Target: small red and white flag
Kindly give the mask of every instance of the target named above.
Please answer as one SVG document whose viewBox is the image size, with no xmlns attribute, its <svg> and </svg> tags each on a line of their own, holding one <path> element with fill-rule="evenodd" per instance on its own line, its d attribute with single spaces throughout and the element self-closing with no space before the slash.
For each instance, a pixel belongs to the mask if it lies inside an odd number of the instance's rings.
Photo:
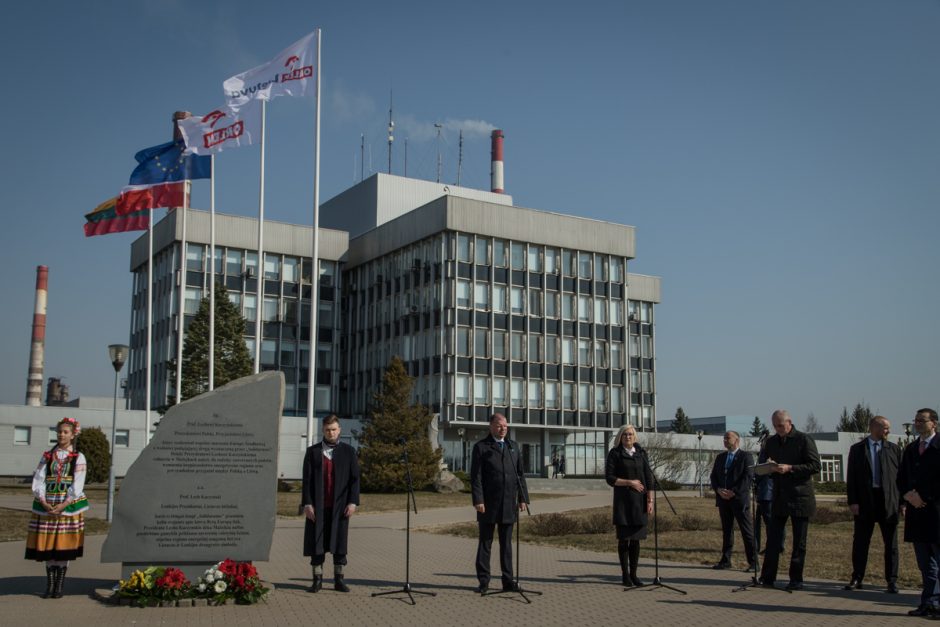
<svg viewBox="0 0 940 627">
<path fill-rule="evenodd" d="M 268 100 L 280 96 L 303 96 L 315 94 L 315 79 L 318 45 L 317 30 L 280 52 L 273 60 L 245 72 L 236 75 L 223 82 L 223 88 L 228 104 L 233 107 L 240 107 L 251 100 Z"/>
<path fill-rule="evenodd" d="M 217 153 L 227 148 L 234 148 L 255 143 L 260 136 L 261 128 L 261 107 L 259 102 L 252 102 L 237 109 L 227 106 L 222 107 L 202 116 L 192 116 L 178 121 L 177 125 L 184 139 L 187 154 L 207 155 Z"/>
<path fill-rule="evenodd" d="M 137 185 L 125 186 L 116 200 L 115 212 L 117 216 L 126 216 L 144 210 L 167 207 L 182 207 L 184 202 L 184 182 L 173 182 L 148 185 Z"/>
</svg>

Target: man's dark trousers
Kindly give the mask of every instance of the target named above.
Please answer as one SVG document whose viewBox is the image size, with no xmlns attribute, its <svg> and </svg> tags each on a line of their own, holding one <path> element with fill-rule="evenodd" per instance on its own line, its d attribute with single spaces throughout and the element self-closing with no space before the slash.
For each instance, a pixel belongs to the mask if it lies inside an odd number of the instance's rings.
<svg viewBox="0 0 940 627">
<path fill-rule="evenodd" d="M 722 552 L 720 563 L 730 564 L 733 545 L 733 523 L 736 519 L 745 545 L 745 553 L 749 564 L 754 564 L 754 538 L 751 519 L 746 504 L 737 499 L 722 502 L 718 506 L 722 526 L 723 538 Z"/>
<path fill-rule="evenodd" d="M 498 526 L 498 539 L 500 547 L 500 560 L 502 575 L 502 582 L 504 586 L 513 582 L 512 545 L 512 538 L 513 524 L 503 524 L 479 522 L 479 538 L 476 562 L 476 570 L 481 584 L 488 585 L 490 576 L 491 545 L 493 541 L 494 531 Z"/>
<path fill-rule="evenodd" d="M 897 535 L 898 517 L 895 513 L 888 517 L 884 507 L 884 494 L 882 488 L 872 488 L 874 510 L 871 515 L 861 515 L 854 517 L 854 529 L 852 553 L 853 571 L 852 578 L 860 581 L 864 579 L 869 553 L 869 547 L 875 524 L 879 526 L 885 550 L 884 559 L 886 583 L 896 583 L 898 575 L 899 555 Z"/>
<path fill-rule="evenodd" d="M 809 521 L 809 517 L 799 517 L 786 514 L 782 516 L 773 515 L 769 529 L 763 572 L 769 575 L 763 579 L 766 584 L 775 582 L 787 519 L 791 521 L 793 541 L 789 573 L 790 583 L 802 583 L 805 559 Z"/>
</svg>

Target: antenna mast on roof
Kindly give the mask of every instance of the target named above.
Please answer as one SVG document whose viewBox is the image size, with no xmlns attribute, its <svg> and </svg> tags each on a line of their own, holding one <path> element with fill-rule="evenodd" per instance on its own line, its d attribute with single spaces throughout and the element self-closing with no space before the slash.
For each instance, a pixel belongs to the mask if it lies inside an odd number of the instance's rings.
<svg viewBox="0 0 940 627">
<path fill-rule="evenodd" d="M 361 134 L 360 159 L 360 181 L 364 180 L 364 134 Z"/>
<path fill-rule="evenodd" d="M 460 187 L 462 160 L 463 141 L 462 128 L 459 132 L 459 144 L 458 159 L 457 174 L 456 185 Z"/>
<path fill-rule="evenodd" d="M 390 104 L 389 113 L 388 136 L 388 174 L 392 174 L 392 146 L 394 139 L 394 126 L 392 104 L 392 92 L 390 89 Z"/>
<path fill-rule="evenodd" d="M 437 177 L 436 182 L 440 183 L 441 178 L 442 162 L 440 145 L 441 139 L 441 133 L 442 125 L 435 122 L 434 126 L 437 130 Z"/>
</svg>

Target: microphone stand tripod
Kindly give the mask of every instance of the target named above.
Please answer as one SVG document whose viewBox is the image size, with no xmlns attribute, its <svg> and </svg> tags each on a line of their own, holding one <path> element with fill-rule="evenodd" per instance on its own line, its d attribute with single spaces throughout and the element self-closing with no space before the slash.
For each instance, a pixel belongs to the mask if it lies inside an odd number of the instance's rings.
<svg viewBox="0 0 940 627">
<path fill-rule="evenodd" d="M 416 605 L 414 594 L 421 594 L 429 596 L 436 596 L 436 593 L 416 590 L 411 587 L 410 580 L 410 537 L 411 529 L 410 524 L 411 510 L 414 509 L 415 515 L 418 513 L 414 494 L 412 477 L 410 468 L 410 464 L 406 447 L 406 442 L 403 437 L 401 440 L 402 448 L 402 461 L 405 467 L 407 491 L 406 496 L 406 565 L 405 582 L 402 588 L 397 590 L 376 593 L 372 593 L 372 597 L 384 596 L 394 594 L 407 594 L 413 606 Z"/>
<path fill-rule="evenodd" d="M 759 554 L 759 549 L 761 545 L 761 527 L 758 523 L 758 518 L 760 514 L 757 507 L 758 491 L 758 481 L 754 481 L 752 488 L 751 516 L 752 520 L 752 527 L 754 530 L 753 569 L 753 575 L 750 582 L 741 585 L 733 589 L 732 592 L 746 591 L 749 588 L 758 586 L 760 569 L 759 564 L 760 559 Z"/>
<path fill-rule="evenodd" d="M 687 596 L 687 592 L 676 587 L 665 584 L 659 575 L 659 555 L 658 532 L 658 492 L 661 491 L 673 514 L 677 515 L 676 511 L 665 491 L 661 489 L 657 476 L 650 466 L 644 449 L 642 452 L 644 463 L 649 470 L 653 478 L 654 487 L 653 491 L 654 495 L 653 506 L 654 548 L 654 555 L 655 575 L 651 584 L 640 587 L 626 588 L 625 591 L 638 590 L 638 589 L 649 590 L 655 588 L 665 588 Z"/>
<path fill-rule="evenodd" d="M 517 593 L 530 605 L 532 602 L 527 595 L 534 595 L 541 596 L 544 592 L 524 589 L 519 585 L 521 552 L 520 533 L 521 521 L 519 515 L 519 509 L 517 503 L 515 515 L 515 537 L 516 564 L 515 573 L 515 584 L 513 590 L 494 590 L 485 592 L 480 596 L 488 596 L 494 594 Z M 521 503 L 527 501 L 527 491 L 523 492 L 520 476 L 515 462 L 513 465 L 513 471 L 516 481 L 516 495 L 522 497 Z M 531 516 L 530 505 L 526 502 L 526 513 Z M 509 448 L 510 456 L 515 451 L 511 443 Z"/>
</svg>

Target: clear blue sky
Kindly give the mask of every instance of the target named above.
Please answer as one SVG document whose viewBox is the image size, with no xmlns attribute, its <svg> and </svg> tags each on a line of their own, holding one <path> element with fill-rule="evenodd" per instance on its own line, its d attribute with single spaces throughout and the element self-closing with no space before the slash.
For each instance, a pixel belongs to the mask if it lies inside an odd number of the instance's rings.
<svg viewBox="0 0 940 627">
<path fill-rule="evenodd" d="M 386 168 L 385 132 L 390 88 L 397 115 L 394 173 L 402 173 L 404 139 L 408 137 L 408 175 L 433 180 L 437 169 L 433 123 L 444 123 L 444 179 L 456 178 L 457 128 L 465 128 L 464 186 L 489 188 L 489 127 L 505 129 L 506 187 L 517 205 L 636 225 L 638 254 L 629 271 L 663 277 L 663 302 L 657 313 L 659 418 L 668 418 L 681 404 L 689 415 L 754 414 L 766 419 L 775 407 L 788 407 L 799 425 L 811 411 L 824 426 L 833 426 L 842 406 L 862 401 L 901 424 L 919 407 L 940 405 L 940 263 L 937 256 L 940 231 L 940 3 L 935 1 L 801 0 L 554 2 L 199 2 L 139 0 L 82 2 L 54 0 L 7 6 L 0 30 L 4 128 L 0 294 L 0 403 L 24 402 L 36 264 L 51 267 L 45 375 L 65 377 L 73 396 L 109 396 L 113 377 L 105 346 L 128 341 L 131 233 L 84 239 L 83 215 L 126 185 L 136 150 L 169 140 L 173 110 L 207 111 L 222 103 L 221 81 L 266 60 L 316 27 L 323 28 L 321 201 L 332 197 L 358 179 L 360 135 L 366 135 L 366 173 Z M 313 122 L 311 102 L 281 97 L 269 106 L 266 213 L 271 219 L 309 224 L 312 204 Z M 228 151 L 217 160 L 217 209 L 252 216 L 257 208 L 257 148 Z M 196 183 L 195 206 L 207 207 L 207 183 Z"/>
</svg>

